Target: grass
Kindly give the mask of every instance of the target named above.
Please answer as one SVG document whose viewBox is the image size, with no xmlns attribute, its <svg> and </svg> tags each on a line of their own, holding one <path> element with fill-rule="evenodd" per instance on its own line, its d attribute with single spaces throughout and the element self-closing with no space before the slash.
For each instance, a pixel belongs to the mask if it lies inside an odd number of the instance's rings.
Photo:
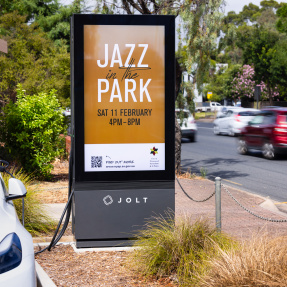
<svg viewBox="0 0 287 287">
<path fill-rule="evenodd" d="M 195 173 L 191 173 L 190 169 L 189 168 L 186 172 L 182 172 L 180 169 L 176 174 L 176 175 L 178 178 L 191 179 L 195 179 L 197 177 Z"/>
<path fill-rule="evenodd" d="M 287 286 L 287 237 L 271 238 L 267 236 L 257 236 L 248 241 L 244 242 L 236 249 L 225 251 L 221 249 L 220 252 L 220 256 L 212 260 L 211 264 L 211 268 L 208 275 L 203 279 L 200 286 L 211 287 L 234 286 L 270 286 L 283 287 Z"/>
<path fill-rule="evenodd" d="M 206 178 L 207 173 L 207 169 L 203 167 L 201 167 L 200 170 L 201 176 L 202 178 Z"/>
<path fill-rule="evenodd" d="M 42 205 L 37 198 L 37 194 L 38 192 L 35 185 L 32 185 L 33 181 L 33 176 L 25 174 L 22 170 L 11 169 L 10 172 L 18 179 L 22 181 L 26 188 L 27 194 L 24 200 L 25 212 L 24 220 L 25 224 L 25 227 L 32 236 L 37 236 L 45 234 L 50 232 L 55 229 L 56 223 L 50 218 L 42 207 Z M 19 218 L 20 222 L 22 222 L 22 199 L 12 200 Z M 11 176 L 6 173 L 2 173 L 3 178 L 6 186 L 8 187 L 8 181 Z"/>
<path fill-rule="evenodd" d="M 195 173 L 191 173 L 190 169 L 187 169 L 187 171 L 181 171 L 181 169 L 177 172 L 176 173 L 177 178 L 182 179 L 205 179 L 207 174 L 207 169 L 202 167 L 201 169 L 200 167 L 200 171 L 201 175 L 200 176 Z"/>
<path fill-rule="evenodd" d="M 216 116 L 216 113 L 212 112 L 196 112 L 195 114 L 194 112 L 195 120 L 207 118 L 214 118 L 215 120 Z"/>
<path fill-rule="evenodd" d="M 223 250 L 229 249 L 235 243 L 230 238 L 223 234 L 219 233 L 213 228 L 211 228 L 206 220 L 198 220 L 192 223 L 192 219 L 188 217 L 180 218 L 174 226 L 173 214 L 171 213 L 164 217 L 162 216 L 156 217 L 146 225 L 146 229 L 142 231 L 138 237 L 138 241 L 136 245 L 141 248 L 138 248 L 129 255 L 127 265 L 136 272 L 144 276 L 149 277 L 163 278 L 172 276 L 176 278 L 181 286 L 197 286 L 199 279 L 208 271 L 209 265 L 209 258 L 215 256 L 218 252 L 218 245 Z"/>
</svg>

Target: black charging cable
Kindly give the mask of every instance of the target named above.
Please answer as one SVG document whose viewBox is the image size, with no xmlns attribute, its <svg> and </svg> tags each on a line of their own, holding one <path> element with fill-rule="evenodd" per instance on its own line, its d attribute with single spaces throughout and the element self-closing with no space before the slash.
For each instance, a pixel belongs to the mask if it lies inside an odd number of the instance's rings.
<svg viewBox="0 0 287 287">
<path fill-rule="evenodd" d="M 72 183 L 73 163 L 73 140 L 71 143 L 70 157 L 69 160 L 69 187 L 68 185 L 69 193 L 68 200 L 62 214 L 58 224 L 57 228 L 51 241 L 49 245 L 46 247 L 34 253 L 36 255 L 43 252 L 47 250 L 50 251 L 54 247 L 55 247 L 65 232 L 67 227 L 69 223 L 70 215 L 71 215 L 72 201 L 71 202 L 74 192 L 74 190 L 72 190 Z M 62 228 L 60 231 L 61 224 L 66 213 L 66 216 Z"/>
</svg>

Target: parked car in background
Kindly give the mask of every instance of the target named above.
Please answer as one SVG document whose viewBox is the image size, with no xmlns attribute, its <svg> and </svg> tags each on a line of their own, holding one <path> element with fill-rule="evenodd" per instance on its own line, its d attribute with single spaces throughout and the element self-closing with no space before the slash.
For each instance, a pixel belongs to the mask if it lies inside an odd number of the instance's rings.
<svg viewBox="0 0 287 287">
<path fill-rule="evenodd" d="M 63 115 L 66 116 L 71 116 L 71 111 L 70 107 L 68 107 L 63 111 Z"/>
<path fill-rule="evenodd" d="M 222 109 L 222 105 L 220 103 L 214 102 L 205 102 L 201 103 L 198 103 L 197 107 L 195 109 L 196 112 L 206 112 L 210 111 L 213 112 L 217 112 L 221 110 Z"/>
<path fill-rule="evenodd" d="M 23 184 L 20 180 L 13 178 L 9 178 L 9 192 L 7 192 L 3 179 L 0 172 L 0 287 L 36 287 L 36 279 L 35 264 L 33 242 L 31 235 L 26 230 L 19 221 L 12 200 L 26 196 L 26 190 Z M 0 161 L 1 166 L 0 171 L 3 171 L 3 166 Z"/>
<path fill-rule="evenodd" d="M 216 116 L 217 118 L 221 116 L 222 116 L 223 113 L 225 116 L 228 110 L 232 110 L 239 109 L 239 107 L 231 106 L 222 106 L 221 110 L 219 112 L 218 111 Z"/>
<path fill-rule="evenodd" d="M 238 142 L 238 150 L 240 154 L 247 154 L 250 149 L 254 149 L 262 151 L 264 157 L 268 159 L 274 159 L 278 154 L 287 152 L 287 108 L 277 107 L 271 107 L 262 110 L 256 115 L 242 131 L 241 135 Z"/>
<path fill-rule="evenodd" d="M 193 116 L 190 112 L 190 111 L 185 109 L 181 110 L 180 109 L 176 109 L 175 112 L 176 112 L 177 120 L 180 125 L 182 134 L 182 137 L 187 138 L 189 138 L 192 142 L 196 141 L 197 127 Z"/>
<path fill-rule="evenodd" d="M 236 108 L 230 108 L 223 113 L 222 112 L 218 114 L 216 119 L 214 121 L 214 134 L 218 135 L 221 134 L 227 134 L 231 136 L 239 135 L 241 132 L 242 128 L 246 126 L 247 125 L 249 121 L 251 121 L 258 112 L 258 110 L 254 109 L 238 108 L 234 107 Z"/>
</svg>

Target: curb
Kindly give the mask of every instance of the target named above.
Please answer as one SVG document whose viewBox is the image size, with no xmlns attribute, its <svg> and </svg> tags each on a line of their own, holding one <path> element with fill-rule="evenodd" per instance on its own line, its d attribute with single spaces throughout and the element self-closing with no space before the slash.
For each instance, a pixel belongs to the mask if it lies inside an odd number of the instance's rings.
<svg viewBox="0 0 287 287">
<path fill-rule="evenodd" d="M 58 287 L 55 284 L 43 269 L 35 259 L 36 279 L 37 277 L 37 287 Z"/>
<path fill-rule="evenodd" d="M 33 240 L 34 246 L 40 245 L 43 244 L 49 245 L 53 237 L 34 237 Z M 75 241 L 74 236 L 62 236 L 61 240 L 57 243 L 64 243 L 71 242 Z"/>
</svg>

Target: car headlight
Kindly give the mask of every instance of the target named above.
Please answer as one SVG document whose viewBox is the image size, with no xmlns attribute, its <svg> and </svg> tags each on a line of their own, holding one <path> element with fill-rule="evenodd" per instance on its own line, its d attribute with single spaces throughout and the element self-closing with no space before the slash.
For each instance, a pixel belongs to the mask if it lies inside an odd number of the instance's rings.
<svg viewBox="0 0 287 287">
<path fill-rule="evenodd" d="M 22 260 L 22 249 L 20 240 L 16 233 L 9 233 L 0 243 L 0 274 L 7 272 L 19 266 Z"/>
</svg>

